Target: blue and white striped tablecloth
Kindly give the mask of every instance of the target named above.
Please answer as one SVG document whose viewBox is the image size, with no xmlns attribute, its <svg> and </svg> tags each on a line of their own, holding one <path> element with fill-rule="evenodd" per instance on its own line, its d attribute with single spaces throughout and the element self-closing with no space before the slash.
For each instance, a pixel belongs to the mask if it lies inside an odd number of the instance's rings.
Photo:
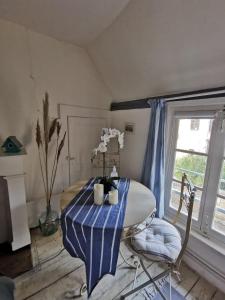
<svg viewBox="0 0 225 300">
<path fill-rule="evenodd" d="M 93 188 L 98 179 L 95 178 L 91 178 L 82 190 L 75 197 L 63 212 L 61 217 L 63 234 L 63 242 L 65 247 L 71 256 L 80 258 L 85 262 L 88 293 L 89 296 L 101 278 L 106 274 L 115 274 L 123 225 L 126 207 L 127 195 L 129 188 L 130 180 L 125 178 L 121 178 L 118 183 L 118 187 L 119 203 L 116 205 L 109 205 L 106 201 L 104 205 L 100 206 L 94 204 L 94 193 Z"/>
</svg>

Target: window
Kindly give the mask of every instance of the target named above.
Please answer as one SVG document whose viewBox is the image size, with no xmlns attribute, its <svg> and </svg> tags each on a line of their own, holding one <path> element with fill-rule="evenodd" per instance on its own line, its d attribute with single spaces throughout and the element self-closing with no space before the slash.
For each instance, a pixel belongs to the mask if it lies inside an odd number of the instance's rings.
<svg viewBox="0 0 225 300">
<path fill-rule="evenodd" d="M 208 141 L 211 133 L 210 126 L 212 119 L 194 119 L 197 120 L 199 125 L 199 130 L 193 132 L 191 125 L 193 120 L 187 118 L 185 119 L 178 119 L 178 132 L 177 143 L 175 151 L 175 160 L 173 174 L 172 194 L 171 201 L 171 207 L 178 208 L 179 203 L 179 199 L 181 180 L 182 174 L 186 173 L 191 180 L 193 184 L 197 187 L 196 200 L 194 206 L 193 215 L 194 219 L 198 220 L 200 206 L 204 182 L 207 161 L 208 155 Z"/>
<path fill-rule="evenodd" d="M 198 132 L 200 124 L 200 120 L 198 119 L 192 119 L 190 123 L 192 124 L 190 124 L 191 126 L 191 130 L 197 130 Z"/>
<path fill-rule="evenodd" d="M 212 225 L 213 229 L 221 233 L 221 234 L 225 234 L 225 159 L 223 156 L 223 161 L 221 170 L 219 182 L 218 187 L 216 203 L 214 210 L 213 221 Z"/>
<path fill-rule="evenodd" d="M 210 238 L 219 240 L 225 243 L 225 149 L 225 134 L 221 129 L 221 115 L 217 114 L 219 107 L 215 110 L 185 112 L 183 107 L 181 111 L 175 109 L 170 112 L 171 116 L 170 138 L 168 156 L 168 161 L 166 181 L 166 214 L 173 218 L 178 208 L 182 174 L 186 173 L 196 187 L 196 195 L 193 213 L 193 222 L 194 228 L 202 234 Z M 185 221 L 186 211 L 184 207 L 181 212 L 182 213 L 181 220 Z"/>
</svg>

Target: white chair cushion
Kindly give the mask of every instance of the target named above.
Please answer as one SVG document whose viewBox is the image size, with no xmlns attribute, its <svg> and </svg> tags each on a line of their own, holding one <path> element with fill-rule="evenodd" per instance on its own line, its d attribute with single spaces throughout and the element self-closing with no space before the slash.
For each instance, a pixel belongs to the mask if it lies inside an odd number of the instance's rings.
<svg viewBox="0 0 225 300">
<path fill-rule="evenodd" d="M 181 250 L 181 237 L 179 233 L 175 227 L 169 223 L 162 219 L 154 218 L 149 228 L 147 228 L 141 232 L 135 235 L 131 240 L 131 244 L 135 251 L 141 254 L 151 260 L 156 261 L 164 261 L 175 262 Z"/>
</svg>

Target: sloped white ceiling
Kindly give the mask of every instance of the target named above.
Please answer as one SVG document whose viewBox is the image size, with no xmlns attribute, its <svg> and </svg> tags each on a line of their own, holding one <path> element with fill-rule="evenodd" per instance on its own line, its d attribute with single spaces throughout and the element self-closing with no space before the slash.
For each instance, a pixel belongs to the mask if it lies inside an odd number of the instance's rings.
<svg viewBox="0 0 225 300">
<path fill-rule="evenodd" d="M 109 26 L 126 6 L 129 0 L 0 0 L 0 18 L 8 20 L 25 26 L 34 31 L 48 35 L 60 40 L 83 46 L 91 42 Z"/>
<path fill-rule="evenodd" d="M 115 100 L 123 100 L 139 98 L 155 95 L 224 85 L 225 79 L 225 0 L 118 0 L 0 0 L 0 17 L 23 25 L 35 31 L 69 42 L 86 47 L 112 94 Z"/>
<path fill-rule="evenodd" d="M 185 91 L 222 85 L 225 83 L 225 0 L 219 0 L 131 0 L 128 5 L 113 24 L 89 47 L 89 51 L 112 93 L 115 100 L 132 99 L 180 91 Z"/>
</svg>

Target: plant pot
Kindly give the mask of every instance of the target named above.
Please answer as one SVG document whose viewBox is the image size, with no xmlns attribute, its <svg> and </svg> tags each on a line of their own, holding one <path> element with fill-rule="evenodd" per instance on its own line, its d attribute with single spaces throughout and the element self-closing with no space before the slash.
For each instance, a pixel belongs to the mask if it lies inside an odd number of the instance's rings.
<svg viewBox="0 0 225 300">
<path fill-rule="evenodd" d="M 59 217 L 58 213 L 50 208 L 51 209 L 47 209 L 44 213 L 42 213 L 39 219 L 39 226 L 41 231 L 44 236 L 48 236 L 53 234 L 56 232 L 57 232 L 59 225 Z"/>
</svg>

